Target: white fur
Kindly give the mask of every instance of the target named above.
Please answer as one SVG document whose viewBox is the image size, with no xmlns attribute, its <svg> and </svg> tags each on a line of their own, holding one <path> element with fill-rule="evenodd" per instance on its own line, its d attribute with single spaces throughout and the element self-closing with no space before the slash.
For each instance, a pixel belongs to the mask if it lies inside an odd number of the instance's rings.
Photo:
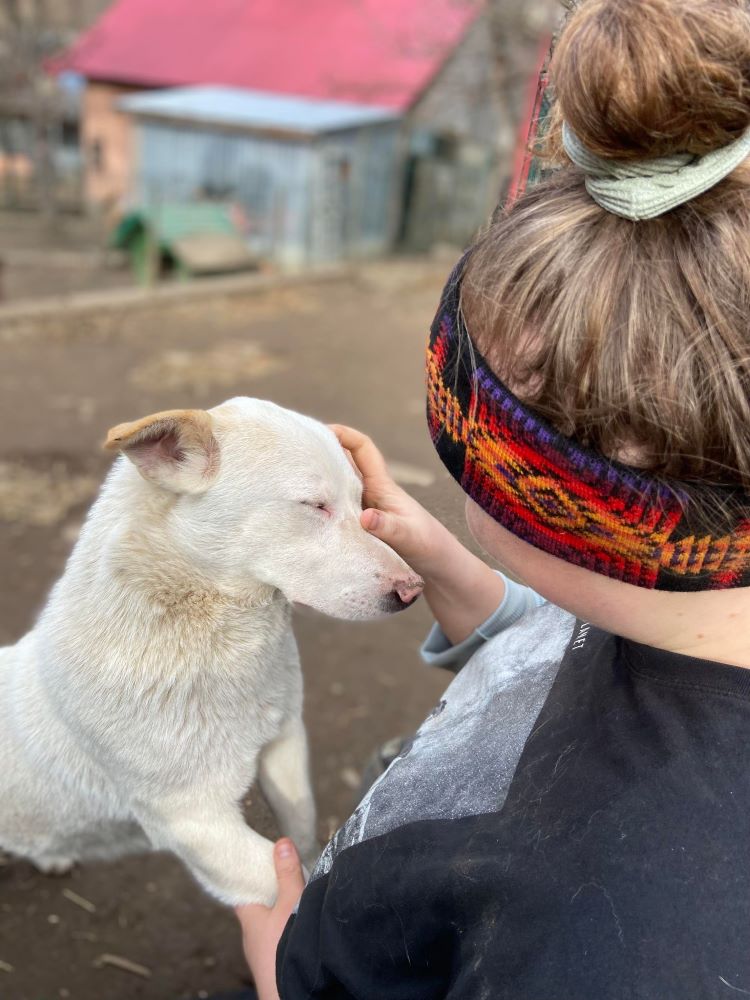
<svg viewBox="0 0 750 1000">
<path fill-rule="evenodd" d="M 0 847 L 33 860 L 43 870 L 63 869 L 78 859 L 112 858 L 126 852 L 152 848 L 173 850 L 208 890 L 226 903 L 271 902 L 276 892 L 271 843 L 244 824 L 239 802 L 257 775 L 283 832 L 293 837 L 308 865 L 316 855 L 314 805 L 308 776 L 306 739 L 301 719 L 302 683 L 297 650 L 290 626 L 290 602 L 296 601 L 341 618 L 367 618 L 395 609 L 392 591 L 420 584 L 400 557 L 360 528 L 361 485 L 329 428 L 264 401 L 236 398 L 208 412 L 218 456 L 202 463 L 196 450 L 171 459 L 154 450 L 118 458 L 90 512 L 69 562 L 35 628 L 14 646 L 0 650 Z"/>
</svg>

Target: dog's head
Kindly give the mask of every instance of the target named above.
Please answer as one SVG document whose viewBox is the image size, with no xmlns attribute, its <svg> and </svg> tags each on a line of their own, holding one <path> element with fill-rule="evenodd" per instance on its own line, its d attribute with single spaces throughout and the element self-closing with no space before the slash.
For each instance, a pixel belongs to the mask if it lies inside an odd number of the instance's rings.
<svg viewBox="0 0 750 1000">
<path fill-rule="evenodd" d="M 105 447 L 122 450 L 152 490 L 164 491 L 172 502 L 162 506 L 171 538 L 200 573 L 232 591 L 259 581 L 279 589 L 287 599 L 342 619 L 371 618 L 403 609 L 417 598 L 423 583 L 394 551 L 362 529 L 360 523 L 362 484 L 333 433 L 321 423 L 266 401 L 238 397 L 211 409 L 166 411 L 111 429 Z"/>
</svg>

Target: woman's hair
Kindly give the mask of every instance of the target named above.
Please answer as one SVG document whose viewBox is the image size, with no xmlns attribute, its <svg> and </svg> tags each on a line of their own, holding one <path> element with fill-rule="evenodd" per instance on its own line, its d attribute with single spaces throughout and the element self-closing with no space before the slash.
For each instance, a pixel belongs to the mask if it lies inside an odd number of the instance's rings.
<svg viewBox="0 0 750 1000">
<path fill-rule="evenodd" d="M 521 398 L 565 434 L 611 457 L 661 476 L 689 481 L 733 483 L 750 490 L 750 164 L 745 163 L 707 193 L 656 219 L 633 222 L 604 211 L 586 192 L 583 174 L 568 162 L 498 215 L 474 245 L 462 282 L 462 309 L 473 340 L 500 378 Z M 562 32 L 551 67 L 558 113 L 592 152 L 609 159 L 644 159 L 679 152 L 703 153 L 734 141 L 750 124 L 750 13 L 744 0 L 582 0 Z"/>
</svg>

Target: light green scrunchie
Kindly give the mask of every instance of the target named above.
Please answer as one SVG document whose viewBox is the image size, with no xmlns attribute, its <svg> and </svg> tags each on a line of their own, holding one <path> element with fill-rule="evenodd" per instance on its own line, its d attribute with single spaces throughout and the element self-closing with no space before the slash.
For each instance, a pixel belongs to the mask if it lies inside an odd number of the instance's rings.
<svg viewBox="0 0 750 1000">
<path fill-rule="evenodd" d="M 646 160 L 630 162 L 604 159 L 588 150 L 568 125 L 563 123 L 563 146 L 572 162 L 586 174 L 586 188 L 593 199 L 607 211 L 634 221 L 655 218 L 707 191 L 731 173 L 750 153 L 750 128 L 734 142 L 701 156 L 686 153 Z"/>
</svg>

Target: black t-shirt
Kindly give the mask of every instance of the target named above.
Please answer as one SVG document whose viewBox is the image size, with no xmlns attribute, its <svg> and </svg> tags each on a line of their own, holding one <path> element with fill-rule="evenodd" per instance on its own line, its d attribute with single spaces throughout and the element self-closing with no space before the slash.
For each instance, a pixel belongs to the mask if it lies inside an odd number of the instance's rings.
<svg viewBox="0 0 750 1000">
<path fill-rule="evenodd" d="M 511 1000 L 735 1000 L 750 995 L 750 671 L 656 650 L 582 624 L 554 606 L 544 605 L 483 646 L 457 676 L 434 711 L 326 849 L 279 946 L 277 971 L 281 1000 L 311 998 L 373 1000 Z"/>
</svg>

